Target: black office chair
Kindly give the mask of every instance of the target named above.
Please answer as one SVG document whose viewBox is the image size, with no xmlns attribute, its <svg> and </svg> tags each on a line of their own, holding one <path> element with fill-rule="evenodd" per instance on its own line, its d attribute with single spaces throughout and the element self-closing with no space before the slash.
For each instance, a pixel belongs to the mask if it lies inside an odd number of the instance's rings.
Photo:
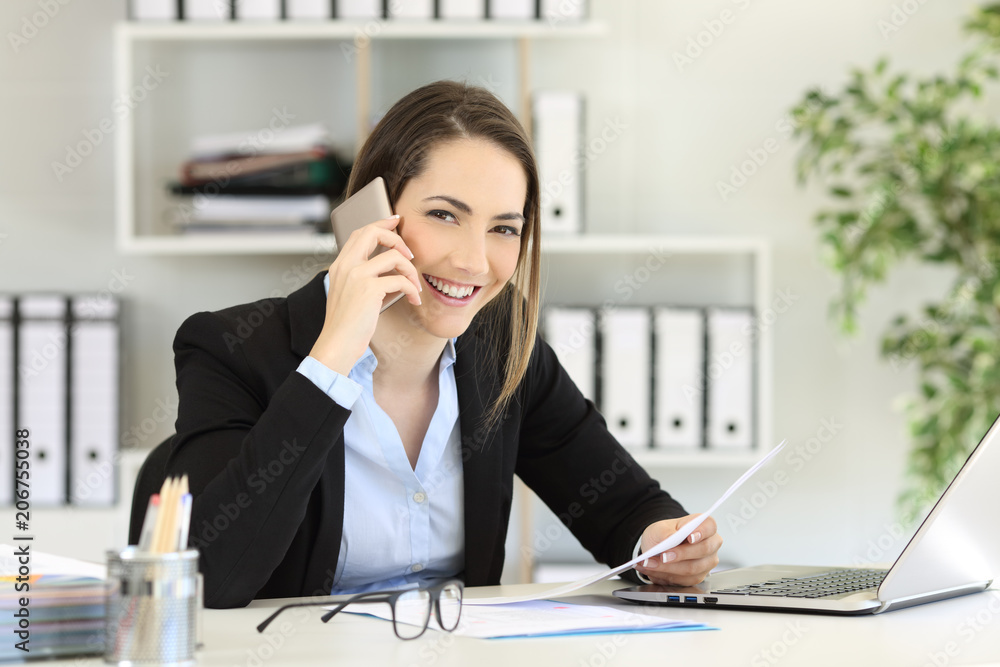
<svg viewBox="0 0 1000 667">
<path fill-rule="evenodd" d="M 129 536 L 128 543 L 133 546 L 138 543 L 150 496 L 159 492 L 166 475 L 166 464 L 171 448 L 172 435 L 153 449 L 140 467 L 134 487 L 129 527 Z"/>
</svg>

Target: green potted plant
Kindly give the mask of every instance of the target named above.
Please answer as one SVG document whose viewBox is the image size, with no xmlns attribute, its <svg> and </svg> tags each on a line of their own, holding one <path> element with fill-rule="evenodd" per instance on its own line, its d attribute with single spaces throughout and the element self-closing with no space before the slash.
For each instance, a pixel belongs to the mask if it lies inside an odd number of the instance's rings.
<svg viewBox="0 0 1000 667">
<path fill-rule="evenodd" d="M 848 336 L 857 330 L 857 309 L 871 286 L 882 281 L 903 258 L 954 268 L 954 278 L 945 295 L 916 314 L 899 313 L 882 337 L 881 354 L 896 368 L 912 365 L 919 375 L 919 389 L 906 406 L 912 446 L 908 462 L 908 484 L 900 498 L 901 515 L 907 523 L 920 516 L 952 477 L 1000 410 L 1000 128 L 985 107 L 984 90 L 997 76 L 996 61 L 1000 52 L 1000 3 L 979 7 L 965 27 L 975 44 L 950 74 L 923 78 L 892 72 L 885 58 L 869 70 L 855 69 L 841 92 L 808 91 L 794 110 L 797 137 L 803 142 L 796 164 L 800 182 L 819 181 L 826 190 L 831 202 L 815 216 L 825 257 L 841 279 L 840 292 L 831 305 L 831 314 Z"/>
</svg>

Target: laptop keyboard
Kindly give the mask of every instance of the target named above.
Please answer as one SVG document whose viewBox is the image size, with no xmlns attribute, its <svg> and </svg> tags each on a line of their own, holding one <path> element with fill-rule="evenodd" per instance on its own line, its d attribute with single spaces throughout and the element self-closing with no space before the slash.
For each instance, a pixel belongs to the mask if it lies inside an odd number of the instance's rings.
<svg viewBox="0 0 1000 667">
<path fill-rule="evenodd" d="M 764 596 L 809 598 L 819 598 L 859 591 L 879 586 L 888 570 L 874 569 L 839 569 L 806 577 L 784 578 L 750 584 L 727 589 L 712 590 L 713 593 L 719 593 Z"/>
</svg>

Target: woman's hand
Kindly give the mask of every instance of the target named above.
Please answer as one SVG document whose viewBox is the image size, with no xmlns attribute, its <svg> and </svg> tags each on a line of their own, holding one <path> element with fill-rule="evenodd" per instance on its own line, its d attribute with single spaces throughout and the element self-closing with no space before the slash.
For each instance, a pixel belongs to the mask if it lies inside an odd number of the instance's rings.
<svg viewBox="0 0 1000 667">
<path fill-rule="evenodd" d="M 371 223 L 352 232 L 329 269 L 329 289 L 324 327 L 309 354 L 333 370 L 346 375 L 364 352 L 374 333 L 380 310 L 386 296 L 402 291 L 411 303 L 420 306 L 421 279 L 411 261 L 413 254 L 395 230 L 400 220 L 398 215 Z M 370 258 L 379 246 L 384 246 L 387 250 Z"/>
<path fill-rule="evenodd" d="M 723 540 L 717 533 L 717 527 L 713 517 L 707 517 L 684 542 L 643 563 L 636 566 L 636 570 L 646 576 L 655 584 L 682 586 L 692 586 L 701 582 L 719 562 L 717 554 Z M 699 515 L 690 515 L 657 522 L 647 527 L 642 536 L 640 550 L 641 554 L 664 540 Z"/>
</svg>

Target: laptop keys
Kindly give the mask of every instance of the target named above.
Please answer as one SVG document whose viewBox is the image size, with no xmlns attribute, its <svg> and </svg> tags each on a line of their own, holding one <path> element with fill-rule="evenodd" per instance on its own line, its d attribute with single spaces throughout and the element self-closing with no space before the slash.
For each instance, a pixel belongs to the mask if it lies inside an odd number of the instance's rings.
<svg viewBox="0 0 1000 667">
<path fill-rule="evenodd" d="M 857 569 L 859 570 L 838 570 L 802 578 L 785 578 L 712 591 L 716 593 L 779 597 L 818 598 L 855 592 L 879 586 L 886 573 L 884 570 Z"/>
</svg>

